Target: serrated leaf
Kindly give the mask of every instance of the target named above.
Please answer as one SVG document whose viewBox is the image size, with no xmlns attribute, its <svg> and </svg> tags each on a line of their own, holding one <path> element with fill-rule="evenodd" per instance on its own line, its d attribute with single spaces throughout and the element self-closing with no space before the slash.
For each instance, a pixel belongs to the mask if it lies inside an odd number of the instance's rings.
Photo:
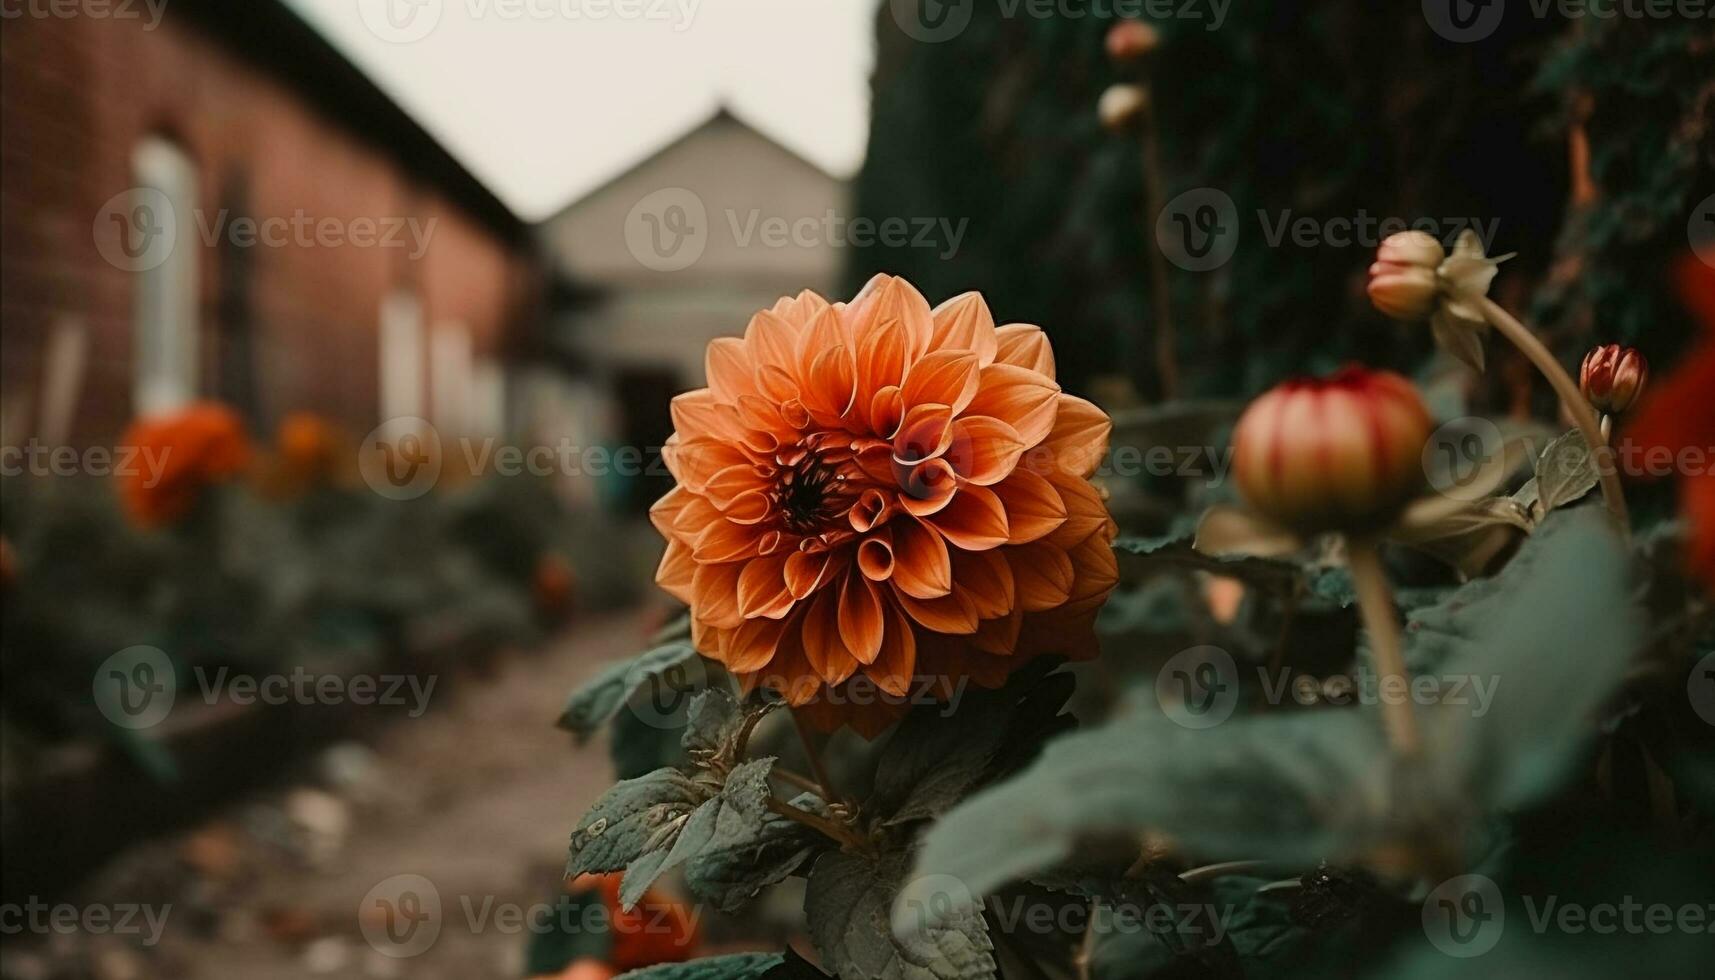
<svg viewBox="0 0 1715 980">
<path fill-rule="evenodd" d="M 683 673 L 686 664 L 698 656 L 695 649 L 687 642 L 673 642 L 652 649 L 634 658 L 611 664 L 572 693 L 557 723 L 562 729 L 570 731 L 581 740 L 590 736 L 638 691 L 658 677 L 673 683 L 675 671 Z"/>
<path fill-rule="evenodd" d="M 690 702 L 687 718 L 687 726 L 681 740 L 682 745 L 687 751 L 716 753 L 736 734 L 744 719 L 736 699 L 726 691 L 716 687 L 698 693 Z"/>
<path fill-rule="evenodd" d="M 815 854 L 832 845 L 824 835 L 789 818 L 771 812 L 766 814 L 756 835 L 740 840 L 706 846 L 685 865 L 685 882 L 695 896 L 724 912 L 733 912 L 766 888 L 783 880 L 795 872 Z M 828 816 L 826 804 L 814 794 L 804 793 L 790 802 L 796 808 Z"/>
<path fill-rule="evenodd" d="M 1544 450 L 1536 462 L 1537 505 L 1544 514 L 1579 500 L 1596 488 L 1600 481 L 1600 474 L 1581 432 L 1575 429 L 1555 438 Z"/>
<path fill-rule="evenodd" d="M 742 953 L 653 966 L 623 974 L 618 980 L 760 980 L 782 964 L 784 959 L 780 954 Z"/>
<path fill-rule="evenodd" d="M 651 860 L 628 869 L 620 893 L 621 906 L 629 911 L 659 875 L 694 858 L 704 850 L 729 848 L 758 836 L 768 812 L 767 801 L 771 794 L 769 775 L 776 759 L 766 758 L 743 763 L 733 770 L 717 795 L 702 804 L 686 819 L 660 861 Z"/>
<path fill-rule="evenodd" d="M 948 814 L 926 834 L 916 872 L 930 880 L 950 876 L 978 895 L 1071 858 L 1081 840 L 1110 834 L 1132 836 L 1146 827 L 1164 832 L 1189 851 L 1215 859 L 1268 855 L 1273 860 L 1314 862 L 1331 853 L 1361 847 L 1385 825 L 1390 783 L 1389 755 L 1376 719 L 1367 711 L 1347 710 L 1243 717 L 1206 730 L 1185 729 L 1156 714 L 1123 717 L 1100 729 L 1077 733 L 1051 742 L 1039 761 L 1012 780 L 979 793 Z"/>
<path fill-rule="evenodd" d="M 902 936 L 889 928 L 908 862 L 903 853 L 876 855 L 840 851 L 824 854 L 815 864 L 806 890 L 805 909 L 810 934 L 824 964 L 844 980 L 988 980 L 996 975 L 991 942 L 980 910 L 969 906 L 937 915 L 937 920 Z"/>
<path fill-rule="evenodd" d="M 970 793 L 973 788 L 1016 766 L 1043 741 L 1076 723 L 1061 712 L 1074 691 L 1075 679 L 1068 673 L 1052 673 L 1053 662 L 1038 662 L 1014 674 L 1000 690 L 969 692 L 950 714 L 943 704 L 918 705 L 894 732 L 878 757 L 873 792 L 865 810 L 886 815 L 889 826 L 937 817 Z"/>
<path fill-rule="evenodd" d="M 663 859 L 689 815 L 712 795 L 710 788 L 671 768 L 664 768 L 614 785 L 595 802 L 571 837 L 567 875 L 620 870 L 652 852 L 660 851 Z"/>
</svg>

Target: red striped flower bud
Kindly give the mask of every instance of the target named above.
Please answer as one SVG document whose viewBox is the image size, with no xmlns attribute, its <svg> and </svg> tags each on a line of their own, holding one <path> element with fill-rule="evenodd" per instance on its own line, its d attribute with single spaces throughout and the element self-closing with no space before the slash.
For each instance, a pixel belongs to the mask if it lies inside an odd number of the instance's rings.
<svg viewBox="0 0 1715 980">
<path fill-rule="evenodd" d="M 1375 307 L 1386 315 L 1401 320 L 1422 320 L 1434 313 L 1439 289 L 1438 270 L 1446 255 L 1444 248 L 1433 236 L 1421 231 L 1407 231 L 1391 235 L 1381 243 L 1375 262 L 1370 266 L 1368 292 Z"/>
<path fill-rule="evenodd" d="M 1241 418 L 1234 433 L 1234 472 L 1240 492 L 1257 513 L 1301 534 L 1377 529 L 1391 522 L 1424 484 L 1421 455 L 1433 424 L 1415 386 L 1398 374 L 1350 366 L 1325 379 L 1304 379 L 1285 382 L 1256 399 Z"/>
<path fill-rule="evenodd" d="M 1649 374 L 1647 360 L 1635 349 L 1614 344 L 1595 347 L 1583 360 L 1580 377 L 1580 390 L 1593 407 L 1606 414 L 1619 414 L 1624 412 L 1634 403 L 1646 384 Z"/>
</svg>

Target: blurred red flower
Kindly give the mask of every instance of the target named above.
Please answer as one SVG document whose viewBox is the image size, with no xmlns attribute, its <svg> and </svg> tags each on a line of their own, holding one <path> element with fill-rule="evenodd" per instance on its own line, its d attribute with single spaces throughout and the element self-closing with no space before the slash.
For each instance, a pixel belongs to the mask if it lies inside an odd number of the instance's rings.
<svg viewBox="0 0 1715 980">
<path fill-rule="evenodd" d="M 1685 305 L 1703 324 L 1709 336 L 1670 377 L 1652 386 L 1626 435 L 1645 455 L 1664 449 L 1676 454 L 1694 448 L 1704 453 L 1704 466 L 1680 472 L 1681 513 L 1689 526 L 1688 559 L 1691 571 L 1715 590 L 1715 470 L 1709 457 L 1715 448 L 1715 269 L 1689 253 L 1674 268 L 1675 281 Z"/>
</svg>

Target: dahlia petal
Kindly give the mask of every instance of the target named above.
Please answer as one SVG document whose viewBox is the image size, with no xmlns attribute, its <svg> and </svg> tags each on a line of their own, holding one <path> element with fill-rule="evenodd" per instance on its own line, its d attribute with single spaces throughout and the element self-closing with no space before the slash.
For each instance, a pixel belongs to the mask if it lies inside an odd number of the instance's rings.
<svg viewBox="0 0 1715 980">
<path fill-rule="evenodd" d="M 1113 422 L 1101 409 L 1084 399 L 1062 393 L 1059 397 L 1053 427 L 1040 446 L 1041 452 L 1032 454 L 1032 467 L 1046 475 L 1059 474 L 1085 480 L 1096 471 L 1107 451 Z M 1044 465 L 1040 467 L 1034 465 L 1039 458 Z"/>
<path fill-rule="evenodd" d="M 671 542 L 676 536 L 673 527 L 678 513 L 694 498 L 683 486 L 676 486 L 650 507 L 649 518 L 656 529 Z"/>
<path fill-rule="evenodd" d="M 908 693 L 914 676 L 916 664 L 916 637 L 911 622 L 894 603 L 886 603 L 883 642 L 874 663 L 864 672 L 884 692 L 896 698 L 904 698 Z"/>
<path fill-rule="evenodd" d="M 941 459 L 932 459 L 916 465 L 902 468 L 895 464 L 895 477 L 900 487 L 899 502 L 901 509 L 916 517 L 926 517 L 938 513 L 952 502 L 958 490 L 957 478 L 950 464 Z"/>
<path fill-rule="evenodd" d="M 1017 649 L 1024 616 L 1022 609 L 1015 607 L 1003 615 L 982 621 L 971 640 L 972 644 L 985 653 L 998 656 L 1011 656 Z"/>
<path fill-rule="evenodd" d="M 710 522 L 701 534 L 697 536 L 691 548 L 698 563 L 716 563 L 729 562 L 758 555 L 761 533 L 755 526 L 735 524 L 723 517 L 718 517 Z"/>
<path fill-rule="evenodd" d="M 1072 561 L 1064 550 L 1041 542 L 1007 549 L 1005 553 L 1012 566 L 1019 605 L 1027 612 L 1040 612 L 1062 605 L 1070 597 L 1076 574 Z"/>
<path fill-rule="evenodd" d="M 979 616 L 986 619 L 1005 615 L 1015 607 L 1015 584 L 1010 564 L 997 548 L 981 552 L 957 551 L 953 553 L 955 588 L 969 595 Z"/>
<path fill-rule="evenodd" d="M 758 618 L 781 619 L 793 608 L 794 597 L 786 584 L 784 570 L 790 555 L 776 554 L 757 558 L 745 564 L 737 582 L 737 597 L 741 614 L 748 619 Z"/>
<path fill-rule="evenodd" d="M 737 586 L 742 567 L 742 563 L 698 563 L 693 575 L 692 589 L 698 601 L 693 606 L 697 617 L 710 626 L 725 629 L 737 629 L 744 621 L 737 599 Z"/>
<path fill-rule="evenodd" d="M 900 388 L 896 385 L 888 385 L 876 391 L 870 403 L 869 412 L 871 431 L 881 438 L 888 440 L 892 440 L 902 424 L 904 415 L 904 403 Z"/>
<path fill-rule="evenodd" d="M 883 526 L 878 533 L 859 544 L 857 551 L 857 566 L 864 576 L 873 581 L 885 581 L 891 578 L 895 564 L 891 531 Z"/>
<path fill-rule="evenodd" d="M 1056 378 L 1056 367 L 1052 348 L 1045 333 L 1037 326 L 1029 324 L 1010 324 L 999 327 L 996 332 L 998 344 L 996 361 L 1025 368 L 1052 379 Z"/>
<path fill-rule="evenodd" d="M 670 472 L 681 485 L 700 494 L 717 474 L 736 466 L 749 465 L 751 461 L 738 446 L 729 441 L 698 437 L 673 443 L 665 458 Z"/>
<path fill-rule="evenodd" d="M 757 525 L 773 513 L 773 502 L 769 494 L 762 490 L 752 490 L 741 494 L 733 499 L 724 512 L 727 520 L 740 525 Z M 763 554 L 772 549 L 758 548 Z"/>
<path fill-rule="evenodd" d="M 967 635 L 976 632 L 980 620 L 971 597 L 958 591 L 938 598 L 924 600 L 913 597 L 898 587 L 898 577 L 896 574 L 894 599 L 911 618 L 932 632 L 951 635 Z"/>
<path fill-rule="evenodd" d="M 802 399 L 805 407 L 815 419 L 830 425 L 841 424 L 850 411 L 856 396 L 855 364 L 850 349 L 842 344 L 821 351 L 814 359 L 808 373 Z"/>
<path fill-rule="evenodd" d="M 719 510 L 705 497 L 692 495 L 673 517 L 673 528 L 676 535 L 687 543 L 692 544 L 703 534 L 712 523 L 722 519 Z"/>
<path fill-rule="evenodd" d="M 954 546 L 969 551 L 980 551 L 994 548 L 1006 543 L 1010 535 L 1007 513 L 999 497 L 986 487 L 966 486 L 959 489 L 945 507 L 925 519 Z"/>
<path fill-rule="evenodd" d="M 896 463 L 907 467 L 923 461 L 940 457 L 950 448 L 953 438 L 953 412 L 949 405 L 935 403 L 915 405 L 907 411 L 892 441 L 892 452 Z"/>
<path fill-rule="evenodd" d="M 1066 507 L 1067 515 L 1065 522 L 1046 538 L 1046 542 L 1060 548 L 1070 548 L 1109 527 L 1112 521 L 1100 492 L 1095 486 L 1084 480 L 1050 480 Z"/>
<path fill-rule="evenodd" d="M 1118 583 L 1119 577 L 1118 560 L 1108 535 L 1093 535 L 1067 553 L 1074 567 L 1074 581 L 1067 604 L 1069 610 L 1074 611 L 1080 606 L 1093 600 L 1098 607 Z"/>
<path fill-rule="evenodd" d="M 730 402 L 755 391 L 755 365 L 747 355 L 744 341 L 735 337 L 720 337 L 710 341 L 705 354 L 705 373 L 710 389 L 718 400 Z"/>
<path fill-rule="evenodd" d="M 723 663 L 733 672 L 748 673 L 764 669 L 773 660 L 787 626 L 786 622 L 770 619 L 750 619 L 732 633 L 726 647 Z"/>
<path fill-rule="evenodd" d="M 852 529 L 860 533 L 868 532 L 885 522 L 891 515 L 893 508 L 888 496 L 879 490 L 872 488 L 864 491 L 853 505 L 847 517 Z"/>
<path fill-rule="evenodd" d="M 843 317 L 855 332 L 866 323 L 892 319 L 900 322 L 905 332 L 907 364 L 914 361 L 928 349 L 933 330 L 932 314 L 928 302 L 910 283 L 896 276 L 878 274 L 872 278 L 844 308 Z"/>
<path fill-rule="evenodd" d="M 968 350 L 977 354 L 980 366 L 990 364 L 996 359 L 998 346 L 994 319 L 980 292 L 970 291 L 947 300 L 932 311 L 933 329 L 930 345 L 931 350 Z"/>
<path fill-rule="evenodd" d="M 917 599 L 933 599 L 948 595 L 952 589 L 952 571 L 950 555 L 945 539 L 935 531 L 912 517 L 892 522 L 894 563 L 892 581 L 898 590 Z"/>
<path fill-rule="evenodd" d="M 841 683 L 857 671 L 859 665 L 842 638 L 837 621 L 840 589 L 824 590 L 815 600 L 803 618 L 801 629 L 802 647 L 810 667 L 829 685 Z"/>
<path fill-rule="evenodd" d="M 757 313 L 746 328 L 744 339 L 745 351 L 760 375 L 771 370 L 782 373 L 790 379 L 790 369 L 796 363 L 797 341 L 797 330 L 776 312 L 770 310 Z M 765 394 L 771 393 L 766 385 L 759 385 Z"/>
<path fill-rule="evenodd" d="M 748 461 L 722 469 L 713 475 L 699 488 L 701 495 L 721 511 L 727 510 L 738 497 L 746 493 L 765 490 L 769 484 L 758 474 L 755 465 Z"/>
<path fill-rule="evenodd" d="M 859 324 L 854 330 L 854 342 L 858 352 L 857 381 L 859 392 L 867 394 L 900 383 L 904 375 L 906 362 L 906 339 L 904 326 L 896 319 Z"/>
<path fill-rule="evenodd" d="M 769 311 L 795 328 L 803 328 L 823 312 L 830 308 L 829 302 L 814 291 L 806 289 L 802 291 L 795 297 L 782 297 Z"/>
<path fill-rule="evenodd" d="M 983 370 L 976 354 L 969 351 L 934 350 L 910 365 L 902 389 L 902 397 L 909 418 L 911 408 L 924 404 L 948 405 L 954 415 L 961 414 L 978 394 Z M 993 414 L 988 411 L 974 414 Z"/>
<path fill-rule="evenodd" d="M 965 414 L 991 416 L 1010 424 L 1018 433 L 1026 447 L 1034 447 L 1043 441 L 1053 429 L 1060 390 L 1054 381 L 1038 373 L 1016 366 L 997 362 L 982 369 L 979 390 L 965 408 Z"/>
<path fill-rule="evenodd" d="M 874 584 L 862 575 L 848 573 L 840 590 L 838 610 L 838 629 L 846 647 L 859 662 L 867 665 L 874 662 L 881 648 L 884 630 L 881 601 Z"/>
<path fill-rule="evenodd" d="M 734 440 L 742 436 L 743 428 L 733 407 L 717 401 L 711 389 L 703 388 L 675 395 L 670 404 L 670 413 L 676 433 L 686 441 L 703 438 Z"/>
<path fill-rule="evenodd" d="M 795 551 L 788 555 L 784 570 L 785 581 L 794 599 L 803 599 L 819 588 L 826 580 L 832 558 L 832 551 L 811 552 Z"/>
<path fill-rule="evenodd" d="M 1008 544 L 1023 544 L 1040 539 L 1054 532 L 1066 523 L 1069 513 L 1067 505 L 1057 488 L 1043 477 L 1024 469 L 1017 469 L 1003 481 L 991 488 L 1000 499 L 1007 515 L 1009 527 Z"/>
<path fill-rule="evenodd" d="M 693 587 L 693 578 L 697 566 L 692 558 L 690 548 L 676 539 L 669 538 L 667 546 L 657 570 L 655 579 L 658 585 L 671 595 L 688 605 L 692 605 L 696 597 Z"/>
<path fill-rule="evenodd" d="M 992 417 L 967 415 L 952 423 L 950 444 L 947 451 L 947 458 L 960 478 L 980 486 L 991 486 L 1002 481 L 1014 470 L 1026 447 L 1016 431 L 1008 424 Z"/>
</svg>

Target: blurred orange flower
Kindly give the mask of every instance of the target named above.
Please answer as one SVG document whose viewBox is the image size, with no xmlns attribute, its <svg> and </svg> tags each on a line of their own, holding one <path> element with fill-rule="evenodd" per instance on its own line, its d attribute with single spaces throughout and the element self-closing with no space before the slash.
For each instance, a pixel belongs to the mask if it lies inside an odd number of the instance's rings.
<svg viewBox="0 0 1715 980">
<path fill-rule="evenodd" d="M 649 890 L 630 911 L 624 911 L 619 900 L 623 873 L 581 876 L 568 884 L 568 892 L 597 889 L 605 906 L 612 945 L 605 965 L 620 974 L 660 964 L 683 962 L 695 956 L 701 942 L 700 933 L 686 908 L 654 890 Z"/>
<path fill-rule="evenodd" d="M 1097 406 L 1059 390 L 1049 340 L 1036 325 L 996 326 L 980 294 L 966 292 L 934 309 L 904 279 L 876 276 L 850 303 L 831 303 L 808 291 L 755 315 L 743 338 L 717 338 L 707 350 L 708 387 L 677 396 L 671 407 L 676 429 L 664 453 L 677 484 L 650 512 L 668 542 L 657 581 L 692 609 L 694 643 L 751 687 L 771 686 L 823 729 L 847 723 L 871 737 L 886 726 L 916 689 L 942 698 L 962 678 L 993 687 L 1034 654 L 1095 655 L 1094 617 L 1118 578 L 1111 543 L 1116 528 L 1090 478 L 1106 451 L 1111 422 Z"/>
<path fill-rule="evenodd" d="M 1628 432 L 1628 439 L 1646 454 L 1660 447 L 1677 455 L 1683 450 L 1697 449 L 1704 455 L 1704 466 L 1680 474 L 1681 509 L 1690 529 L 1688 557 L 1691 570 L 1715 590 L 1715 470 L 1708 465 L 1708 457 L 1715 447 L 1715 345 L 1715 269 L 1690 253 L 1675 267 L 1675 277 L 1684 303 L 1704 324 L 1709 336 L 1673 375 L 1651 386 Z"/>
<path fill-rule="evenodd" d="M 122 504 L 133 523 L 149 529 L 176 523 L 190 512 L 207 486 L 228 480 L 242 471 L 250 460 L 250 446 L 238 416 L 229 408 L 216 402 L 199 402 L 173 413 L 135 420 L 120 439 L 120 448 L 135 451 L 136 461 L 117 476 Z"/>
</svg>

